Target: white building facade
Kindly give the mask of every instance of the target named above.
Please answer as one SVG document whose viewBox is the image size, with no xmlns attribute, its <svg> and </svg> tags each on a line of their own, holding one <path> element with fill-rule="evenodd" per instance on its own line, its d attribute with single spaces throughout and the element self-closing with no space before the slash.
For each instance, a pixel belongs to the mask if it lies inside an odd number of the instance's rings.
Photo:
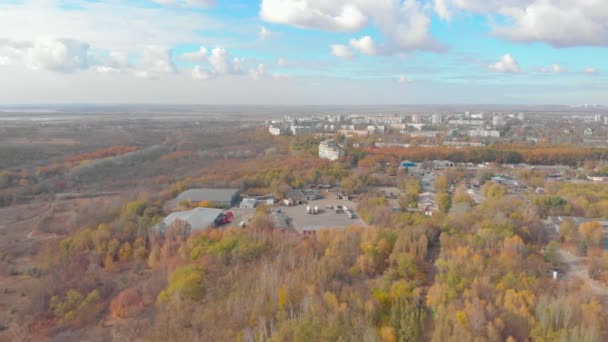
<svg viewBox="0 0 608 342">
<path fill-rule="evenodd" d="M 339 159 L 345 156 L 344 150 L 337 144 L 335 140 L 327 140 L 319 143 L 319 157 L 323 159 L 334 161 Z"/>
</svg>

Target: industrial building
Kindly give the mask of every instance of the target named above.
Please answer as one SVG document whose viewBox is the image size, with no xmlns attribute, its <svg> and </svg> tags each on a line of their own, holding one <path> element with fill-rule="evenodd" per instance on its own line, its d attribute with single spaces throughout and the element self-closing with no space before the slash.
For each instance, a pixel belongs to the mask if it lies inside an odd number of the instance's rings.
<svg viewBox="0 0 608 342">
<path fill-rule="evenodd" d="M 335 140 L 327 140 L 319 143 L 319 157 L 323 159 L 327 159 L 333 161 L 337 160 L 344 157 L 345 153 L 343 149 L 337 144 Z"/>
<path fill-rule="evenodd" d="M 237 189 L 190 189 L 180 194 L 177 198 L 177 202 L 187 201 L 189 200 L 195 202 L 209 202 L 222 207 L 231 207 L 236 205 L 240 199 L 240 191 Z"/>
<path fill-rule="evenodd" d="M 471 130 L 467 131 L 468 136 L 473 137 L 489 138 L 490 137 L 495 138 L 499 138 L 500 136 L 500 131 L 494 130 L 483 130 L 479 129 L 477 130 Z"/>
<path fill-rule="evenodd" d="M 192 210 L 176 212 L 172 213 L 165 218 L 162 223 L 163 227 L 168 227 L 175 222 L 179 220 L 182 221 L 187 222 L 190 226 L 192 230 L 199 230 L 206 229 L 210 227 L 214 226 L 216 219 L 222 214 L 223 210 L 219 209 L 207 208 L 196 208 Z"/>
</svg>

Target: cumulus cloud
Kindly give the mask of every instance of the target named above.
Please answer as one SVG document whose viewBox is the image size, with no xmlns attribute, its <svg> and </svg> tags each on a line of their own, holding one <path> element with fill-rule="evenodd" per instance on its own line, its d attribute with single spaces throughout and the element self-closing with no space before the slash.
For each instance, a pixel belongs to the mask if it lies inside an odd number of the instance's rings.
<svg viewBox="0 0 608 342">
<path fill-rule="evenodd" d="M 34 70 L 47 70 L 64 73 L 69 73 L 89 68 L 89 49 L 90 47 L 88 43 L 72 39 L 63 39 L 43 38 L 33 41 L 25 41 L 19 42 L 6 39 L 0 41 L 0 51 L 7 54 L 7 59 L 18 59 L 24 62 L 27 67 Z"/>
<path fill-rule="evenodd" d="M 561 73 L 566 71 L 565 68 L 558 64 L 552 64 L 551 68 L 554 73 Z"/>
<path fill-rule="evenodd" d="M 264 20 L 269 22 L 292 25 L 298 27 L 323 30 L 353 32 L 358 31 L 372 22 L 382 34 L 384 42 L 383 51 L 387 54 L 391 54 L 416 50 L 434 51 L 438 52 L 446 49 L 430 35 L 430 27 L 431 21 L 425 8 L 417 0 L 386 0 L 382 1 L 372 0 L 335 0 L 331 1 L 319 0 L 263 0 L 259 16 Z"/>
<path fill-rule="evenodd" d="M 608 2 L 601 0 L 587 0 L 581 1 L 559 0 L 435 0 L 434 9 L 438 16 L 448 21 L 454 13 L 460 11 L 469 13 L 492 14 L 497 14 L 507 18 L 506 24 L 494 24 L 493 33 L 508 40 L 527 42 L 544 42 L 556 47 L 591 46 L 603 46 L 608 45 Z"/>
<path fill-rule="evenodd" d="M 337 0 L 333 1 L 311 0 L 263 0 L 261 4 L 260 17 L 264 20 L 268 22 L 293 25 L 298 27 L 336 31 L 355 31 L 364 27 L 368 22 L 368 18 L 362 11 L 357 4 L 347 1 Z"/>
<path fill-rule="evenodd" d="M 255 68 L 250 70 L 250 75 L 252 79 L 257 80 L 258 80 L 266 76 L 266 72 L 264 64 L 257 64 L 259 65 Z"/>
<path fill-rule="evenodd" d="M 336 57 L 344 58 L 348 58 L 349 59 L 354 57 L 355 55 L 353 51 L 348 46 L 337 44 L 335 44 L 331 46 L 331 54 Z"/>
<path fill-rule="evenodd" d="M 443 19 L 446 20 L 450 20 L 452 15 L 448 7 L 448 1 L 444 0 L 435 0 L 434 5 L 434 9 L 438 16 Z"/>
<path fill-rule="evenodd" d="M 594 75 L 598 74 L 598 70 L 592 67 L 585 67 L 583 71 L 584 73 L 590 75 Z"/>
<path fill-rule="evenodd" d="M 272 73 L 272 78 L 277 81 L 285 80 L 289 78 L 288 75 L 276 73 L 274 73 L 273 75 Z"/>
<path fill-rule="evenodd" d="M 193 69 L 191 73 L 192 78 L 199 80 L 208 80 L 213 78 L 214 76 L 209 70 L 203 69 L 200 65 L 196 65 Z"/>
<path fill-rule="evenodd" d="M 199 64 L 192 69 L 191 74 L 194 79 L 206 80 L 226 75 L 242 74 L 244 60 L 240 58 L 233 58 L 231 54 L 223 47 L 217 47 L 211 50 L 211 53 L 207 55 L 207 50 L 201 47 L 199 51 L 190 56 L 192 59 L 196 57 Z"/>
<path fill-rule="evenodd" d="M 398 83 L 403 84 L 409 83 L 412 81 L 410 80 L 405 76 L 403 75 L 400 75 L 398 79 Z"/>
<path fill-rule="evenodd" d="M 139 77 L 148 78 L 156 78 L 168 74 L 173 74 L 177 72 L 177 69 L 172 58 L 171 49 L 161 46 L 149 45 L 144 48 L 141 54 L 138 65 L 137 65 Z"/>
<path fill-rule="evenodd" d="M 519 73 L 521 70 L 517 61 L 514 57 L 509 54 L 505 54 L 507 55 L 502 56 L 500 60 L 495 63 L 488 66 L 489 69 L 496 72 L 507 73 Z"/>
<path fill-rule="evenodd" d="M 259 31 L 258 35 L 261 40 L 265 40 L 271 36 L 272 34 L 272 32 L 266 28 L 267 27 L 262 26 Z"/>
<path fill-rule="evenodd" d="M 197 63 L 203 62 L 206 60 L 208 51 L 205 47 L 201 46 L 198 51 L 184 53 L 179 57 L 182 59 L 190 62 Z"/>
<path fill-rule="evenodd" d="M 132 66 L 130 65 L 128 57 L 125 53 L 117 51 L 113 51 L 108 53 L 107 55 L 100 55 L 102 56 L 95 55 L 90 58 L 92 68 L 96 71 L 100 73 L 110 73 L 123 72 L 129 70 Z"/>
<path fill-rule="evenodd" d="M 241 73 L 242 60 L 236 58 L 232 58 L 231 54 L 226 51 L 225 48 L 217 47 L 212 50 L 211 54 L 208 59 L 212 67 L 214 72 L 218 75 L 232 74 L 236 74 Z"/>
<path fill-rule="evenodd" d="M 362 53 L 369 55 L 373 55 L 377 54 L 377 49 L 374 40 L 369 36 L 364 36 L 358 40 L 356 39 L 351 39 L 349 45 L 355 49 L 356 49 Z"/>
<path fill-rule="evenodd" d="M 281 57 L 281 58 L 278 59 L 276 64 L 280 67 L 286 67 L 288 65 L 288 61 L 286 59 Z"/>
<path fill-rule="evenodd" d="M 529 42 L 543 41 L 555 47 L 592 46 L 608 45 L 608 2 L 593 0 L 577 2 L 574 6 L 571 1 L 555 1 L 538 0 L 522 8 L 502 8 L 500 13 L 510 18 L 514 24 L 505 26 L 496 26 L 493 31 L 498 35 L 511 40 Z"/>
</svg>

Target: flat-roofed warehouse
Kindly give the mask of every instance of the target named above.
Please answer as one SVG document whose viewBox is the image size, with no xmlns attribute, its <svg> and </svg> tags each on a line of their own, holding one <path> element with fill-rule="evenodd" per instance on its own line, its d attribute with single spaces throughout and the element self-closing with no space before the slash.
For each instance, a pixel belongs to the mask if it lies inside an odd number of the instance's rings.
<svg viewBox="0 0 608 342">
<path fill-rule="evenodd" d="M 176 221 L 179 220 L 186 222 L 189 224 L 192 230 L 200 230 L 208 228 L 214 226 L 216 218 L 222 213 L 222 209 L 204 208 L 197 208 L 187 211 L 175 212 L 170 214 L 162 221 L 166 228 Z"/>
<path fill-rule="evenodd" d="M 180 194 L 177 198 L 177 201 L 180 202 L 190 200 L 194 202 L 210 202 L 220 206 L 227 207 L 232 207 L 236 205 L 239 201 L 240 197 L 240 189 L 189 189 Z"/>
</svg>

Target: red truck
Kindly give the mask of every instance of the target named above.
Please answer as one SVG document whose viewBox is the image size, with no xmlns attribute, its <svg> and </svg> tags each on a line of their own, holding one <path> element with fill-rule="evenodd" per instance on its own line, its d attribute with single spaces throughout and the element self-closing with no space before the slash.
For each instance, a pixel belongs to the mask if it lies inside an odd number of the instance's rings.
<svg viewBox="0 0 608 342">
<path fill-rule="evenodd" d="M 223 213 L 218 216 L 215 220 L 215 222 L 214 222 L 216 226 L 220 226 L 231 223 L 234 217 L 234 216 L 233 212 L 229 211 L 230 212 Z"/>
</svg>

